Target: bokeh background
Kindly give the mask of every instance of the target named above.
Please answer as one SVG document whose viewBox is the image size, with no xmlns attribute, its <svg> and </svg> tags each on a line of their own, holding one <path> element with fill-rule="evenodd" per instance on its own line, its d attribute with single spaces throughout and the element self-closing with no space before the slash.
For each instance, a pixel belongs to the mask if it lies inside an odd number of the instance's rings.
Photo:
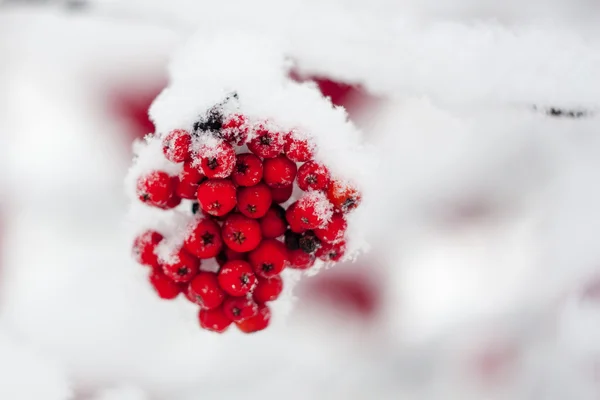
<svg viewBox="0 0 600 400">
<path fill-rule="evenodd" d="M 0 1 L 0 399 L 91 400 L 294 399 L 480 399 L 591 400 L 600 398 L 600 125 L 597 114 L 600 103 L 600 5 L 588 0 L 564 1 L 421 0 L 161 1 Z M 345 107 L 380 161 L 366 228 L 372 249 L 355 260 L 303 280 L 296 289 L 297 299 L 284 324 L 249 338 L 225 338 L 200 331 L 186 306 L 157 300 L 130 256 L 130 244 L 123 233 L 128 204 L 122 183 L 131 161 L 131 142 L 154 130 L 146 109 L 167 83 L 167 61 L 192 33 L 214 35 L 230 27 L 256 34 L 287 37 L 294 45 L 294 79 L 313 80 L 332 103 Z M 550 113 L 549 109 L 583 113 L 576 118 Z"/>
</svg>

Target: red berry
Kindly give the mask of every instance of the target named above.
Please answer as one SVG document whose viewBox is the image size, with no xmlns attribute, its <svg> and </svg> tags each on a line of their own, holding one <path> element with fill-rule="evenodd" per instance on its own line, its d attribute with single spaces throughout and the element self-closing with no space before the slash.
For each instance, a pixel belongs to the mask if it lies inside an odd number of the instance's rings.
<svg viewBox="0 0 600 400">
<path fill-rule="evenodd" d="M 284 156 L 282 155 L 271 159 L 266 159 L 264 162 L 264 168 L 263 177 L 264 181 L 268 186 L 276 188 L 288 187 L 293 184 L 293 182 L 296 176 L 297 168 L 296 164 Z"/>
<path fill-rule="evenodd" d="M 183 181 L 179 180 L 175 189 L 175 193 L 178 197 L 186 199 L 196 199 L 197 195 L 198 184 L 188 181 Z"/>
<path fill-rule="evenodd" d="M 183 168 L 179 175 L 180 182 L 185 182 L 199 184 L 206 178 L 199 169 L 195 166 L 193 162 L 186 162 L 183 164 Z"/>
<path fill-rule="evenodd" d="M 277 299 L 281 293 L 283 289 L 283 281 L 279 274 L 268 279 L 259 279 L 256 287 L 253 292 L 253 298 L 257 303 L 261 304 L 269 301 L 273 301 Z"/>
<path fill-rule="evenodd" d="M 149 276 L 149 280 L 155 291 L 161 299 L 172 299 L 176 298 L 181 291 L 180 286 L 167 277 L 160 269 L 153 269 Z"/>
<path fill-rule="evenodd" d="M 330 181 L 330 175 L 328 169 L 323 165 L 314 161 L 309 161 L 301 165 L 298 170 L 297 181 L 299 188 L 305 191 L 310 190 L 326 190 Z"/>
<path fill-rule="evenodd" d="M 224 301 L 223 306 L 223 311 L 226 316 L 231 320 L 235 322 L 240 322 L 246 319 L 253 317 L 258 314 L 258 306 L 253 300 L 246 297 L 229 297 Z"/>
<path fill-rule="evenodd" d="M 237 154 L 236 163 L 231 177 L 234 183 L 240 186 L 253 186 L 259 183 L 263 176 L 263 163 L 256 155 L 249 153 Z"/>
<path fill-rule="evenodd" d="M 160 208 L 166 210 L 171 209 L 176 207 L 180 204 L 182 199 L 175 193 L 173 193 L 173 194 L 169 199 L 166 204 L 159 207 Z M 175 181 L 178 182 L 177 178 L 175 178 Z"/>
<path fill-rule="evenodd" d="M 263 330 L 268 327 L 270 321 L 271 315 L 270 309 L 265 303 L 259 306 L 257 315 L 240 322 L 236 322 L 236 326 L 240 329 L 239 330 L 245 333 L 251 333 Z"/>
<path fill-rule="evenodd" d="M 297 202 L 293 202 L 295 203 L 290 204 L 285 213 L 286 220 L 289 225 L 291 230 L 296 233 L 300 233 L 307 229 L 303 227 L 302 221 L 301 223 L 300 218 L 300 213 L 297 208 Z"/>
<path fill-rule="evenodd" d="M 259 276 L 265 278 L 269 278 L 278 274 L 283 270 L 288 263 L 288 259 L 287 250 L 284 244 L 274 239 L 265 239 L 260 243 L 258 247 L 249 253 L 248 258 L 251 265 L 255 273 Z"/>
<path fill-rule="evenodd" d="M 331 243 L 335 243 L 343 239 L 347 227 L 347 223 L 343 214 L 339 213 L 334 213 L 330 221 L 322 228 L 318 228 L 314 229 L 315 235 L 321 240 L 325 242 Z"/>
<path fill-rule="evenodd" d="M 216 259 L 218 264 L 222 267 L 227 261 L 238 260 L 246 260 L 246 254 L 248 253 L 240 253 L 232 250 L 225 246 L 224 249 L 218 254 Z"/>
<path fill-rule="evenodd" d="M 200 259 L 208 259 L 216 256 L 221 250 L 223 246 L 223 242 L 221 238 L 221 230 L 218 224 L 209 218 L 201 218 L 196 224 L 185 239 L 184 245 L 186 249 Z"/>
<path fill-rule="evenodd" d="M 195 257 L 182 248 L 177 251 L 178 252 L 167 259 L 161 259 L 163 266 L 162 268 L 165 275 L 175 282 L 181 283 L 182 282 L 189 282 L 199 271 L 200 261 Z"/>
<path fill-rule="evenodd" d="M 201 309 L 198 315 L 201 328 L 219 333 L 223 333 L 229 326 L 232 322 L 225 314 L 223 308 L 215 308 L 217 309 L 207 310 Z"/>
<path fill-rule="evenodd" d="M 270 131 L 263 127 L 259 127 L 256 131 L 256 135 L 247 145 L 249 150 L 256 155 L 263 158 L 273 158 L 278 156 L 283 151 L 284 145 L 283 135 L 277 132 Z"/>
<path fill-rule="evenodd" d="M 313 266 L 316 260 L 316 256 L 313 254 L 309 254 L 300 249 L 290 250 L 289 249 L 288 254 L 290 259 L 290 263 L 289 267 L 295 269 L 305 270 Z"/>
<path fill-rule="evenodd" d="M 236 188 L 230 180 L 220 179 L 212 179 L 202 183 L 198 188 L 197 197 L 201 208 L 207 213 L 214 216 L 222 216 L 230 212 L 236 205 Z"/>
<path fill-rule="evenodd" d="M 150 266 L 156 268 L 159 266 L 158 256 L 155 254 L 155 250 L 158 244 L 162 241 L 163 237 L 159 232 L 149 230 L 135 237 L 133 248 L 133 255 L 137 262 L 143 265 Z"/>
<path fill-rule="evenodd" d="M 343 241 L 336 243 L 326 243 L 322 245 L 323 246 L 316 251 L 316 256 L 325 261 L 336 261 L 340 260 L 345 253 L 346 249 L 346 243 Z"/>
<path fill-rule="evenodd" d="M 313 191 L 307 193 L 298 200 L 290 215 L 292 221 L 288 220 L 292 229 L 299 227 L 303 230 L 321 228 L 330 220 L 333 213 L 332 210 L 332 206 L 327 199 L 324 194 L 320 192 Z M 286 218 L 288 216 L 286 212 Z"/>
<path fill-rule="evenodd" d="M 266 185 L 261 183 L 255 186 L 238 188 L 237 199 L 238 210 L 243 214 L 248 217 L 257 219 L 263 217 L 267 212 L 272 202 L 272 197 L 270 189 Z"/>
<path fill-rule="evenodd" d="M 163 145 L 163 152 L 166 158 L 171 161 L 177 163 L 185 161 L 189 156 L 189 149 L 191 145 L 191 137 L 188 131 L 181 129 L 175 129 L 167 134 L 164 138 L 162 143 Z"/>
<path fill-rule="evenodd" d="M 314 145 L 310 143 L 307 139 L 299 137 L 299 135 L 295 132 L 290 132 L 285 136 L 285 140 L 284 149 L 286 156 L 291 160 L 295 162 L 304 162 L 309 161 L 313 157 L 314 149 Z"/>
<path fill-rule="evenodd" d="M 229 143 L 241 146 L 245 144 L 248 136 L 249 128 L 246 119 L 243 115 L 237 114 L 232 114 L 226 118 L 222 126 L 221 133 L 221 137 Z"/>
<path fill-rule="evenodd" d="M 293 190 L 293 185 L 288 186 L 280 188 L 271 188 L 272 198 L 273 198 L 273 202 L 281 204 L 282 203 L 286 202 L 291 197 Z"/>
<path fill-rule="evenodd" d="M 222 227 L 222 238 L 226 245 L 232 250 L 242 253 L 250 251 L 258 246 L 262 239 L 260 224 L 255 220 L 240 214 L 233 214 L 228 216 Z"/>
<path fill-rule="evenodd" d="M 174 191 L 174 182 L 166 172 L 160 171 L 153 171 L 140 177 L 137 182 L 136 191 L 138 198 L 145 203 L 157 207 L 166 206 Z"/>
<path fill-rule="evenodd" d="M 260 220 L 261 231 L 264 238 L 276 238 L 284 234 L 287 227 L 287 223 L 285 219 L 285 210 L 281 206 L 277 205 L 272 205 L 265 215 Z"/>
<path fill-rule="evenodd" d="M 232 174 L 236 161 L 235 149 L 229 144 L 225 142 L 221 142 L 215 145 L 206 145 L 202 146 L 198 153 L 201 169 L 205 176 L 209 178 L 226 178 Z"/>
<path fill-rule="evenodd" d="M 250 292 L 256 286 L 256 278 L 249 263 L 242 260 L 232 260 L 234 261 L 229 261 L 220 269 L 218 276 L 218 281 L 221 288 L 228 294 L 232 296 L 242 296 Z"/>
<path fill-rule="evenodd" d="M 194 300 L 191 300 L 204 309 L 213 309 L 219 307 L 225 298 L 225 294 L 219 285 L 216 273 L 206 272 L 200 272 L 190 283 L 188 289 L 188 297 Z"/>
<path fill-rule="evenodd" d="M 336 210 L 344 213 L 348 213 L 357 207 L 361 201 L 361 194 L 356 188 L 349 184 L 337 180 L 333 180 L 330 185 L 327 191 L 327 197 Z"/>
</svg>

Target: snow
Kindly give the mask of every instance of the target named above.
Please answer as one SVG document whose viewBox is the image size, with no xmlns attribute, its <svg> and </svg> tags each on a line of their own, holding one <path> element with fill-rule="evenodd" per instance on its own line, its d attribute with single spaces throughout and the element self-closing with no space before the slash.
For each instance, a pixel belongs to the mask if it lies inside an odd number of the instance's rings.
<svg viewBox="0 0 600 400">
<path fill-rule="evenodd" d="M 579 289 L 598 273 L 600 216 L 598 118 L 594 115 L 582 119 L 549 118 L 533 106 L 598 109 L 598 7 L 585 1 L 418 1 L 270 1 L 201 3 L 181 0 L 165 3 L 96 1 L 86 14 L 70 15 L 33 8 L 0 12 L 0 137 L 2 141 L 2 269 L 0 275 L 0 399 L 194 399 L 199 398 L 376 399 L 418 398 L 433 399 L 597 399 L 598 306 L 581 298 Z M 323 304 L 308 307 L 307 295 L 286 291 L 285 299 L 275 303 L 273 326 L 262 335 L 210 335 L 197 329 L 194 307 L 182 299 L 166 303 L 155 298 L 147 284 L 145 272 L 130 259 L 130 237 L 148 228 L 166 229 L 147 207 L 128 214 L 122 182 L 130 162 L 125 136 L 126 124 L 108 115 L 97 99 L 114 78 L 139 88 L 164 75 L 166 62 L 177 48 L 181 52 L 168 72 L 178 84 L 165 92 L 151 109 L 161 132 L 193 122 L 197 111 L 223 99 L 222 80 L 240 88 L 240 100 L 256 118 L 266 113 L 276 116 L 278 123 L 315 134 L 319 147 L 333 150 L 325 162 L 360 180 L 365 200 L 349 225 L 349 236 L 367 238 L 372 250 L 357 261 L 381 278 L 382 309 L 370 323 Z M 355 82 L 388 99 L 360 133 L 341 110 L 332 111 L 311 85 L 288 83 L 284 70 L 294 62 L 304 72 L 318 72 Z M 507 373 L 483 382 L 473 370 L 473 359 L 515 348 Z M 329 270 L 301 281 L 309 287 Z M 181 209 L 160 215 L 188 217 Z M 139 162 L 140 171 L 160 166 L 149 163 Z M 203 51 L 188 55 L 189 46 L 201 46 Z M 188 74 L 190 64 L 198 66 L 198 74 Z M 331 269 L 341 274 L 350 264 Z"/>
</svg>

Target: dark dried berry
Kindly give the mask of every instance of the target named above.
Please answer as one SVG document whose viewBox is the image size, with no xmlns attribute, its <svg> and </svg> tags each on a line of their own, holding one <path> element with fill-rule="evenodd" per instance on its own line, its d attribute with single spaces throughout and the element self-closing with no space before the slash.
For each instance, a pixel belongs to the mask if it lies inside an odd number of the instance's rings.
<svg viewBox="0 0 600 400">
<path fill-rule="evenodd" d="M 304 232 L 301 236 L 299 240 L 299 248 L 303 250 L 306 254 L 312 254 L 316 252 L 321 246 L 321 242 L 316 236 L 313 231 L 309 230 L 309 231 Z"/>
<path fill-rule="evenodd" d="M 287 230 L 285 234 L 284 241 L 284 242 L 286 246 L 289 250 L 296 250 L 300 248 L 300 244 L 299 242 L 301 235 L 294 232 L 290 230 Z"/>
</svg>

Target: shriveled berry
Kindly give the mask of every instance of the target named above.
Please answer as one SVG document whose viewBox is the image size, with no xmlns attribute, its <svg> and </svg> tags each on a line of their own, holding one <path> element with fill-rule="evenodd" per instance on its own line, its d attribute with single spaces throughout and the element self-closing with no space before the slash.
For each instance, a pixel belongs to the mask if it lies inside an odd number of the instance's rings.
<svg viewBox="0 0 600 400">
<path fill-rule="evenodd" d="M 243 214 L 248 217 L 257 219 L 263 217 L 267 212 L 272 202 L 272 197 L 270 189 L 263 183 L 250 187 L 243 187 L 238 189 L 237 196 L 237 200 L 238 210 Z"/>
<path fill-rule="evenodd" d="M 300 245 L 299 242 L 301 235 L 300 233 L 293 232 L 292 230 L 288 230 L 285 232 L 284 241 L 285 245 L 288 250 L 295 250 L 300 249 Z"/>
<path fill-rule="evenodd" d="M 259 183 L 263 176 L 263 163 L 256 155 L 249 153 L 244 153 L 236 155 L 236 163 L 231 176 L 234 183 L 240 186 L 253 186 Z"/>
<path fill-rule="evenodd" d="M 343 213 L 347 213 L 358 207 L 361 201 L 361 194 L 353 185 L 337 180 L 333 180 L 330 185 L 327 191 L 327 196 L 332 205 L 334 206 L 335 210 Z"/>
<path fill-rule="evenodd" d="M 293 250 L 289 250 L 288 254 L 290 261 L 289 267 L 293 269 L 297 269 L 302 270 L 308 269 L 313 266 L 316 260 L 315 254 L 309 254 L 300 249 Z"/>
<path fill-rule="evenodd" d="M 311 190 L 326 190 L 330 182 L 330 175 L 328 169 L 323 165 L 314 161 L 308 161 L 300 166 L 298 170 L 297 179 L 298 187 L 304 191 Z"/>
<path fill-rule="evenodd" d="M 182 162 L 189 158 L 190 153 L 191 137 L 190 133 L 183 129 L 175 129 L 168 133 L 164 138 L 162 143 L 163 147 L 163 153 L 168 160 L 177 163 Z"/>
<path fill-rule="evenodd" d="M 225 142 L 220 142 L 213 145 L 204 145 L 199 149 L 198 154 L 201 169 L 204 175 L 210 179 L 213 178 L 226 178 L 230 176 L 234 169 L 236 161 L 235 149 L 229 144 Z"/>
<path fill-rule="evenodd" d="M 276 203 L 280 204 L 285 202 L 290 199 L 291 196 L 293 191 L 293 185 L 290 185 L 290 186 L 278 188 L 271 188 L 272 198 L 274 203 Z"/>
<path fill-rule="evenodd" d="M 218 281 L 221 288 L 228 294 L 232 296 L 242 296 L 250 292 L 256 286 L 256 277 L 249 263 L 242 260 L 235 260 L 226 262 L 218 273 Z"/>
<path fill-rule="evenodd" d="M 279 274 L 268 279 L 263 279 L 259 278 L 256 286 L 253 292 L 253 298 L 257 303 L 261 304 L 269 301 L 273 301 L 277 299 L 281 293 L 283 289 L 283 281 Z"/>
<path fill-rule="evenodd" d="M 172 280 L 179 283 L 188 282 L 199 272 L 200 261 L 184 249 L 180 248 L 177 252 L 166 259 L 161 259 L 162 267 L 164 274 Z"/>
<path fill-rule="evenodd" d="M 155 252 L 157 245 L 163 240 L 163 236 L 159 233 L 152 230 L 148 230 L 136 237 L 133 244 L 132 253 L 136 261 L 141 264 L 155 268 L 159 267 L 159 261 L 158 256 Z"/>
<path fill-rule="evenodd" d="M 146 204 L 158 207 L 166 206 L 174 191 L 174 182 L 166 172 L 156 170 L 140 177 L 137 182 L 136 188 L 136 192 L 139 199 Z"/>
<path fill-rule="evenodd" d="M 200 117 L 198 121 L 194 123 L 194 133 L 198 135 L 203 132 L 209 132 L 216 137 L 220 137 L 220 131 L 223 125 L 224 116 L 221 107 L 215 106 L 208 110 L 206 114 Z"/>
<path fill-rule="evenodd" d="M 149 281 L 160 298 L 165 299 L 173 299 L 177 297 L 181 291 L 181 287 L 176 283 L 169 278 L 163 273 L 161 269 L 153 269 L 150 273 L 149 277 Z"/>
<path fill-rule="evenodd" d="M 252 333 L 260 331 L 265 329 L 268 327 L 271 317 L 271 313 L 269 308 L 265 303 L 259 306 L 257 315 L 253 317 L 244 320 L 240 322 L 236 322 L 236 326 L 237 326 L 239 330 L 245 333 Z"/>
<path fill-rule="evenodd" d="M 273 239 L 264 239 L 257 248 L 250 252 L 248 256 L 248 259 L 255 273 L 259 276 L 265 278 L 270 278 L 280 273 L 285 268 L 289 261 L 286 247 L 283 243 Z"/>
<path fill-rule="evenodd" d="M 223 304 L 223 311 L 226 316 L 231 320 L 235 322 L 240 322 L 249 318 L 253 317 L 258 314 L 258 306 L 255 301 L 246 297 L 228 297 Z"/>
<path fill-rule="evenodd" d="M 275 204 L 271 206 L 264 216 L 260 219 L 260 223 L 262 235 L 265 238 L 276 238 L 284 234 L 287 227 L 287 223 L 285 219 L 285 210 L 280 206 Z"/>
<path fill-rule="evenodd" d="M 197 196 L 200 207 L 207 213 L 214 216 L 222 216 L 230 212 L 235 207 L 237 202 L 236 197 L 236 188 L 230 180 L 220 179 L 210 179 L 199 185 Z"/>
<path fill-rule="evenodd" d="M 221 288 L 218 282 L 217 276 L 215 273 L 202 271 L 191 281 L 188 287 L 188 297 L 192 299 L 194 303 L 198 304 L 202 309 L 214 309 L 221 305 L 225 297 L 225 293 Z"/>
<path fill-rule="evenodd" d="M 262 239 L 260 225 L 257 220 L 249 218 L 240 214 L 231 214 L 225 221 L 222 227 L 222 237 L 225 244 L 232 250 L 242 253 L 250 251 L 258 246 Z"/>
<path fill-rule="evenodd" d="M 241 146 L 245 144 L 248 136 L 249 128 L 248 124 L 245 117 L 240 114 L 230 114 L 225 120 L 222 127 L 221 132 L 221 137 L 229 143 Z"/>
<path fill-rule="evenodd" d="M 283 152 L 284 144 L 283 136 L 280 132 L 271 131 L 264 127 L 260 127 L 256 130 L 256 134 L 254 138 L 248 142 L 248 149 L 257 156 L 264 158 L 272 158 L 276 157 Z"/>
<path fill-rule="evenodd" d="M 229 326 L 232 322 L 225 314 L 223 308 L 219 306 L 219 308 L 209 310 L 201 309 L 200 310 L 198 315 L 200 326 L 205 329 L 219 333 L 223 333 Z"/>
<path fill-rule="evenodd" d="M 306 139 L 301 137 L 297 132 L 291 132 L 285 135 L 284 150 L 287 157 L 291 160 L 295 162 L 305 162 L 310 160 L 313 156 L 315 146 Z"/>
<path fill-rule="evenodd" d="M 276 188 L 288 187 L 293 184 L 297 171 L 297 167 L 295 163 L 283 155 L 282 155 L 269 159 L 265 159 L 264 164 L 263 180 L 268 186 Z"/>
<path fill-rule="evenodd" d="M 326 243 L 321 246 L 316 252 L 316 256 L 325 261 L 339 261 L 345 253 L 346 249 L 346 243 L 343 241 L 336 243 Z"/>
<path fill-rule="evenodd" d="M 342 213 L 334 213 L 329 222 L 322 228 L 318 228 L 314 229 L 314 233 L 321 241 L 329 243 L 335 243 L 343 240 L 345 232 L 347 228 L 347 223 L 345 218 Z"/>
<path fill-rule="evenodd" d="M 321 242 L 318 238 L 313 231 L 309 230 L 302 233 L 298 241 L 299 248 L 308 254 L 313 254 L 322 246 Z"/>
<path fill-rule="evenodd" d="M 216 256 L 221 250 L 223 246 L 223 242 L 221 236 L 221 230 L 218 224 L 209 218 L 202 218 L 197 221 L 190 231 L 184 242 L 184 247 L 190 252 L 200 259 L 208 259 Z"/>
</svg>

